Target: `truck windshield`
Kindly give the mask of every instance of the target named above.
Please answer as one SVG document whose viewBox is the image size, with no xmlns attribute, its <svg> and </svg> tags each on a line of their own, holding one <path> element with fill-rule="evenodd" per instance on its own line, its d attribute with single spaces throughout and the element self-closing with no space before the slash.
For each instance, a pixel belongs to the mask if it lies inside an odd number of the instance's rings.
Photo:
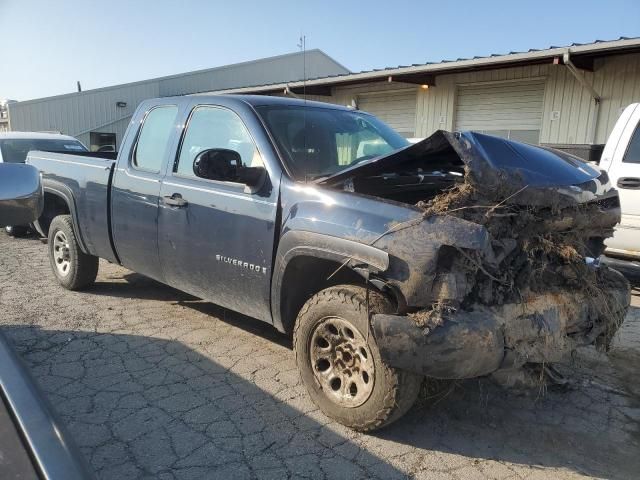
<svg viewBox="0 0 640 480">
<path fill-rule="evenodd" d="M 308 181 L 332 175 L 343 169 L 360 162 L 392 152 L 409 144 L 406 139 L 372 115 L 361 112 L 318 107 L 269 105 L 256 107 L 274 138 L 277 145 L 296 180 Z"/>
<path fill-rule="evenodd" d="M 6 163 L 24 163 L 29 151 L 35 150 L 72 153 L 75 152 L 83 152 L 87 151 L 83 144 L 76 140 L 64 139 L 31 139 L 22 138 L 18 139 L 8 139 L 0 140 L 0 150 L 2 154 L 2 161 Z"/>
</svg>

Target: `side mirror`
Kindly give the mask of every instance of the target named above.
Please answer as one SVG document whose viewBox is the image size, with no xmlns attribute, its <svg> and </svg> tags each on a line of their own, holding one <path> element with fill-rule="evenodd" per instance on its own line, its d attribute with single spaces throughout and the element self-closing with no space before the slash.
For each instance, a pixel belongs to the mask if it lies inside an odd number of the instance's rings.
<svg viewBox="0 0 640 480">
<path fill-rule="evenodd" d="M 0 225 L 26 225 L 37 219 L 43 210 L 44 200 L 40 174 L 38 170 L 31 165 L 24 164 L 0 163 Z"/>
<path fill-rule="evenodd" d="M 217 148 L 204 150 L 197 155 L 193 164 L 193 171 L 196 176 L 205 179 L 241 183 L 253 187 L 260 185 L 267 171 L 262 167 L 247 167 L 243 166 L 240 154 L 235 150 Z"/>
</svg>

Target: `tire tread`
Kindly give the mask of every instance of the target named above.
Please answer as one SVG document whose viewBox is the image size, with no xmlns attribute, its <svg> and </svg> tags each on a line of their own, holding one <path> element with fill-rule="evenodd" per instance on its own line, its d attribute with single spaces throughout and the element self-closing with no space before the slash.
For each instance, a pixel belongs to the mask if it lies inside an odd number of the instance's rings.
<svg viewBox="0 0 640 480">
<path fill-rule="evenodd" d="M 414 403 L 419 393 L 423 378 L 412 373 L 396 369 L 383 364 L 382 369 L 385 376 L 391 383 L 384 397 L 381 407 L 372 415 L 369 421 L 358 423 L 353 423 L 347 426 L 359 431 L 367 432 L 379 429 L 388 425 L 400 418 L 409 410 Z M 301 319 L 307 316 L 311 308 L 324 302 L 336 302 L 361 312 L 366 308 L 366 290 L 362 287 L 347 285 L 340 285 L 322 290 L 310 298 L 304 305 L 300 311 L 294 326 L 293 337 L 293 345 L 297 357 L 300 350 L 297 346 L 299 339 L 298 332 L 302 323 Z M 373 307 L 388 307 L 389 303 L 381 294 L 373 290 L 369 290 L 369 304 L 374 303 Z M 296 358 L 299 362 L 305 360 Z"/>
<path fill-rule="evenodd" d="M 70 290 L 81 290 L 94 283 L 97 276 L 99 265 L 99 258 L 92 255 L 84 253 L 81 249 L 78 243 L 74 232 L 72 220 L 70 215 L 59 215 L 52 220 L 49 230 L 49 236 L 50 262 L 55 275 L 61 285 Z M 58 230 L 63 230 L 69 241 L 69 247 L 75 256 L 76 261 L 72 263 L 73 271 L 66 277 L 62 277 L 58 276 L 51 251 L 53 247 L 53 237 Z"/>
</svg>

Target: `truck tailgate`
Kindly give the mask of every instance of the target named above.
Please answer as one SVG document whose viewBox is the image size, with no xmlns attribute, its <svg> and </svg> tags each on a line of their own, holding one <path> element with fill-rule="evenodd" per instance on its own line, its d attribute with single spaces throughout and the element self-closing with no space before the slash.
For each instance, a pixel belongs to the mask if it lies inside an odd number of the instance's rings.
<svg viewBox="0 0 640 480">
<path fill-rule="evenodd" d="M 53 193 L 66 199 L 75 223 L 79 240 L 86 252 L 113 261 L 118 261 L 112 247 L 110 231 L 110 187 L 115 161 L 107 158 L 100 158 L 78 155 L 33 151 L 27 156 L 27 163 L 34 165 L 42 172 L 44 192 Z"/>
</svg>

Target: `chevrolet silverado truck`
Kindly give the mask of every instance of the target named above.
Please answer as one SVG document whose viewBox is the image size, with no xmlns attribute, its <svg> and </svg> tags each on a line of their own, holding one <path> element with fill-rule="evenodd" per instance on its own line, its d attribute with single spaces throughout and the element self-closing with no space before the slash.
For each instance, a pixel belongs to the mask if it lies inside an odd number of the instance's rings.
<svg viewBox="0 0 640 480">
<path fill-rule="evenodd" d="M 276 329 L 291 335 L 300 375 L 313 401 L 330 417 L 361 432 L 378 429 L 401 417 L 413 405 L 425 377 L 460 379 L 489 376 L 508 384 L 559 378 L 552 364 L 566 360 L 578 346 L 595 344 L 604 349 L 624 318 L 629 302 L 629 286 L 622 275 L 596 262 L 620 217 L 620 202 L 605 173 L 561 152 L 471 132 L 453 133 L 441 131 L 413 145 L 372 115 L 352 109 L 288 98 L 225 95 L 164 98 L 142 102 L 133 116 L 116 160 L 55 153 L 31 152 L 27 161 L 42 171 L 46 210 L 35 225 L 47 237 L 52 274 L 68 290 L 89 287 L 96 277 L 99 257 L 224 307 L 272 324 Z"/>
</svg>

